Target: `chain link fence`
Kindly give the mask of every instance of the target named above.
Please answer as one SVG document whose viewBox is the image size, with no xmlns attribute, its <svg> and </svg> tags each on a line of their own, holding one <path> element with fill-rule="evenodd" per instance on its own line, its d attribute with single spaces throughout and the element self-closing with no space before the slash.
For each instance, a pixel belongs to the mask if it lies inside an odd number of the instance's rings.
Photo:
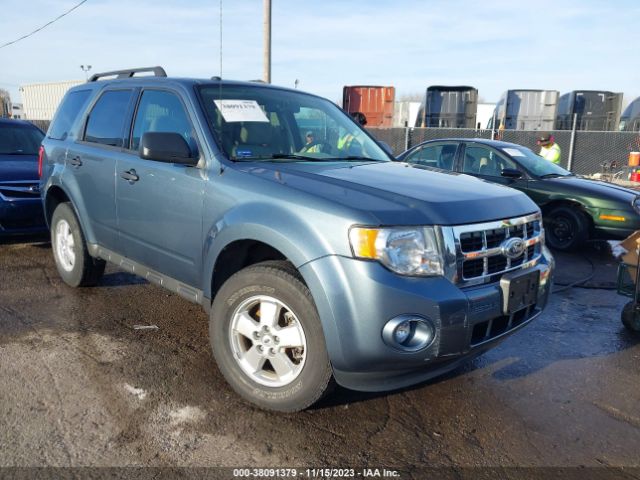
<svg viewBox="0 0 640 480">
<path fill-rule="evenodd" d="M 611 170 L 618 171 L 624 170 L 628 163 L 629 152 L 640 151 L 640 132 L 590 131 L 579 131 L 558 130 L 547 132 L 552 134 L 562 151 L 561 166 L 581 175 L 589 175 Z M 386 142 L 396 155 L 424 141 L 449 138 L 479 138 L 490 139 L 493 131 L 483 129 L 426 128 L 369 128 L 368 131 L 378 140 Z M 495 138 L 508 142 L 525 146 L 536 152 L 540 149 L 536 142 L 541 131 L 504 130 L 495 134 Z M 46 132 L 50 123 L 48 120 L 28 120 Z M 571 153 L 571 165 L 568 165 Z"/>
<path fill-rule="evenodd" d="M 546 132 L 552 134 L 562 151 L 561 166 L 581 175 L 589 175 L 611 170 L 622 171 L 628 164 L 629 152 L 640 151 L 640 134 L 636 132 L 594 131 L 569 131 L 563 130 Z M 399 128 L 371 128 L 367 130 L 377 139 L 388 143 L 396 156 L 405 150 L 425 141 L 449 138 L 478 138 L 491 139 L 492 131 L 487 130 L 438 128 Z M 505 130 L 496 133 L 495 139 L 526 146 L 536 152 L 540 150 L 536 142 L 542 131 Z"/>
<path fill-rule="evenodd" d="M 47 132 L 49 126 L 51 122 L 50 120 L 29 120 L 27 121 L 33 124 L 42 130 L 43 132 Z"/>
</svg>

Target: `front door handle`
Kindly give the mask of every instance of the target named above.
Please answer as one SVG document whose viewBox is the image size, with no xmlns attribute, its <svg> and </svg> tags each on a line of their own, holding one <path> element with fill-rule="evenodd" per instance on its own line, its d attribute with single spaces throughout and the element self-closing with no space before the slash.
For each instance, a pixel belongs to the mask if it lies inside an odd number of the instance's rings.
<svg viewBox="0 0 640 480">
<path fill-rule="evenodd" d="M 121 178 L 122 178 L 128 181 L 129 183 L 133 184 L 133 183 L 138 181 L 139 177 L 136 173 L 135 169 L 131 169 L 129 170 L 121 173 Z"/>
<path fill-rule="evenodd" d="M 75 156 L 77 157 L 74 157 L 69 160 L 69 164 L 77 168 L 81 166 L 82 166 L 83 163 L 80 157 L 79 156 Z"/>
</svg>

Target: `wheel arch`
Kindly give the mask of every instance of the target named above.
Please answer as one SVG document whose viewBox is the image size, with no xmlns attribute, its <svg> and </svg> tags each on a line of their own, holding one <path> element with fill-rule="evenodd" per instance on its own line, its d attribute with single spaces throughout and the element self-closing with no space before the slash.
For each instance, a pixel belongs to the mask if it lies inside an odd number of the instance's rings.
<svg viewBox="0 0 640 480">
<path fill-rule="evenodd" d="M 61 185 L 57 184 L 53 184 L 48 187 L 44 196 L 44 213 L 47 224 L 50 228 L 51 219 L 56 208 L 60 203 L 69 202 L 77 218 L 87 243 L 95 243 L 95 237 L 89 225 L 85 220 L 85 215 L 82 215 L 78 205 L 71 193 Z"/>
<path fill-rule="evenodd" d="M 573 199 L 561 198 L 553 199 L 547 203 L 541 206 L 541 210 L 543 218 L 547 215 L 554 209 L 558 207 L 563 206 L 569 207 L 577 210 L 581 212 L 584 216 L 587 221 L 588 225 L 589 232 L 591 233 L 594 227 L 594 220 L 591 214 L 583 203 L 577 200 Z"/>
</svg>

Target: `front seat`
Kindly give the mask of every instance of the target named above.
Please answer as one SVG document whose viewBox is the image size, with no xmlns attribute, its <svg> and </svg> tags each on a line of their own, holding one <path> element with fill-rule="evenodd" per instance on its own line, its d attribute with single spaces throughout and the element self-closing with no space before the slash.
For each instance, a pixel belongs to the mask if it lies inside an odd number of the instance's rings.
<svg viewBox="0 0 640 480">
<path fill-rule="evenodd" d="M 272 144 L 274 137 L 273 127 L 269 123 L 257 122 L 247 123 L 241 128 L 239 138 L 232 150 L 232 155 L 239 158 L 246 157 L 262 157 L 271 156 L 274 152 Z"/>
<path fill-rule="evenodd" d="M 453 166 L 453 163 L 457 147 L 454 145 L 445 145 L 442 149 L 439 156 L 438 163 L 438 168 L 448 170 L 452 170 Z"/>
</svg>

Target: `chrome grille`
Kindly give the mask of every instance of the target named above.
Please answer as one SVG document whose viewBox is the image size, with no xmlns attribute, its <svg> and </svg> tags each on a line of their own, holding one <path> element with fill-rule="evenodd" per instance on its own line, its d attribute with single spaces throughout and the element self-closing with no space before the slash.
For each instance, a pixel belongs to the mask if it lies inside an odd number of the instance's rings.
<svg viewBox="0 0 640 480">
<path fill-rule="evenodd" d="M 7 200 L 20 199 L 32 199 L 40 197 L 39 183 L 36 181 L 6 181 L 4 182 L 0 182 L 0 197 Z"/>
<path fill-rule="evenodd" d="M 488 223 L 452 227 L 456 247 L 457 269 L 458 283 L 471 285 L 493 281 L 493 277 L 518 268 L 523 268 L 531 266 L 540 258 L 544 235 L 540 213 Z M 508 240 L 514 237 L 522 239 L 525 247 L 523 253 L 515 258 L 511 258 L 505 254 L 504 247 Z"/>
</svg>

